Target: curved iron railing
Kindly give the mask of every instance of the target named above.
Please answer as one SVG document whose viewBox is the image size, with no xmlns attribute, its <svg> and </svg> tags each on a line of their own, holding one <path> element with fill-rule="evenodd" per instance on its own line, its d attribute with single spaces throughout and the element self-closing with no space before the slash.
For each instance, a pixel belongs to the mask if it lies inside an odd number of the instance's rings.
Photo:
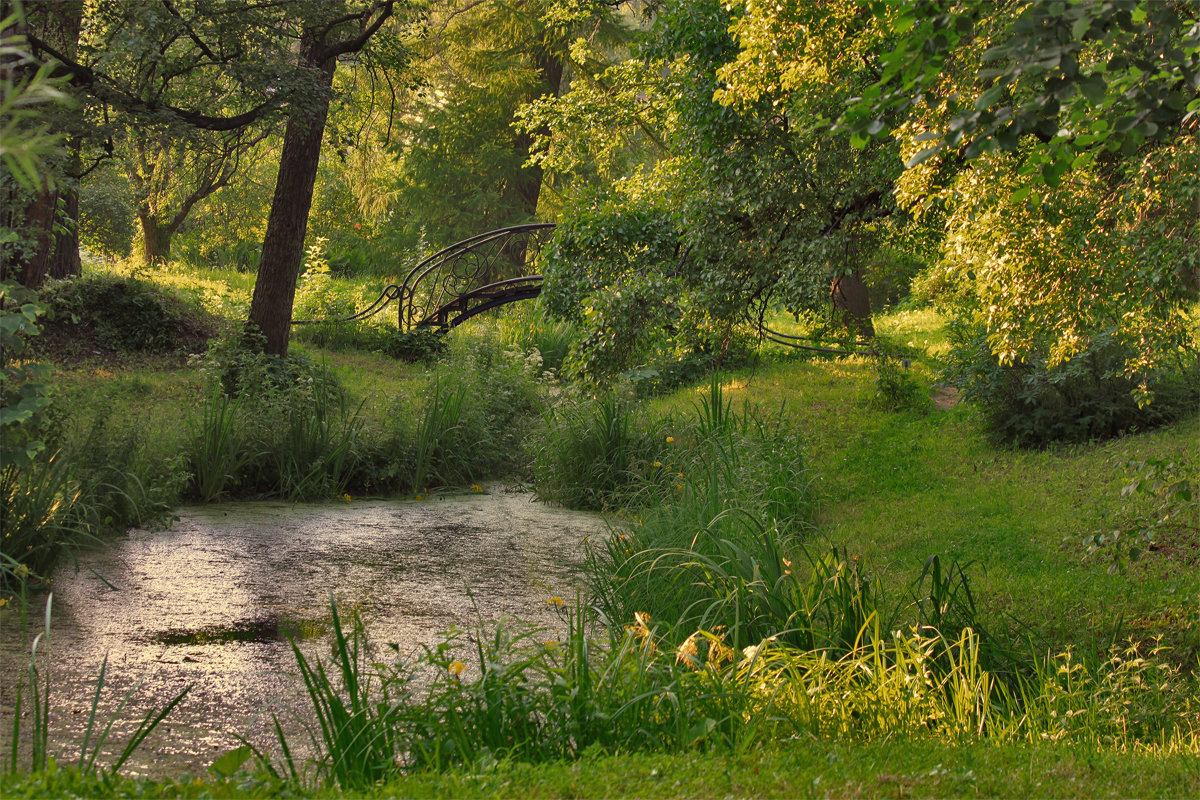
<svg viewBox="0 0 1200 800">
<path fill-rule="evenodd" d="M 402 283 L 388 285 L 368 307 L 339 321 L 363 320 L 379 313 L 394 301 L 399 301 L 398 324 L 402 332 L 422 327 L 452 328 L 481 313 L 506 304 L 534 298 L 540 294 L 543 281 L 542 274 L 518 274 L 537 265 L 548 238 L 546 234 L 556 227 L 556 223 L 531 223 L 485 232 L 453 244 L 427 257 L 410 269 Z M 748 314 L 746 320 L 756 327 L 764 340 L 802 350 L 844 355 L 870 353 L 870 343 L 861 341 L 837 348 L 802 343 L 814 339 L 773 330 L 759 317 Z M 314 321 L 296 319 L 295 325 Z M 501 277 L 514 271 L 518 275 Z"/>
<path fill-rule="evenodd" d="M 388 285 L 368 307 L 339 321 L 357 321 L 376 315 L 394 301 L 398 301 L 398 327 L 405 332 L 423 326 L 453 327 L 481 312 L 509 303 L 536 297 L 540 292 L 542 278 L 541 274 L 520 274 L 536 266 L 548 238 L 545 234 L 556 227 L 554 223 L 532 223 L 488 231 L 453 244 L 427 257 L 411 268 L 401 283 Z"/>
<path fill-rule="evenodd" d="M 533 223 L 490 231 L 456 243 L 426 258 L 411 269 L 401 284 L 399 326 L 403 330 L 408 330 L 440 317 L 439 310 L 467 294 L 503 280 L 520 276 L 531 266 L 536 265 L 546 241 L 545 233 L 555 228 L 555 223 Z"/>
</svg>

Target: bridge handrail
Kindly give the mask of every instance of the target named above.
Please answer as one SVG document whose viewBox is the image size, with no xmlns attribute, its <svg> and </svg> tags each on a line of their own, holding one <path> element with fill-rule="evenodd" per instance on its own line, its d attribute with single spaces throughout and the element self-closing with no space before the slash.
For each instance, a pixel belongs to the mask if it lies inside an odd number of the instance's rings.
<svg viewBox="0 0 1200 800">
<path fill-rule="evenodd" d="M 400 285 L 400 302 L 411 301 L 415 296 L 415 290 L 425 277 L 439 268 L 452 259 L 492 241 L 533 231 L 555 228 L 557 223 L 528 223 L 489 231 L 464 239 L 438 251 L 422 260 L 409 271 Z"/>
<path fill-rule="evenodd" d="M 538 230 L 556 227 L 556 223 L 529 223 L 521 225 L 508 227 L 485 232 L 460 241 L 438 251 L 422 260 L 409 271 L 401 285 L 409 286 L 410 281 L 418 271 L 429 265 L 419 277 L 416 282 L 427 273 L 461 250 L 466 250 L 495 238 L 499 238 L 504 235 L 513 235 L 533 230 Z"/>
</svg>

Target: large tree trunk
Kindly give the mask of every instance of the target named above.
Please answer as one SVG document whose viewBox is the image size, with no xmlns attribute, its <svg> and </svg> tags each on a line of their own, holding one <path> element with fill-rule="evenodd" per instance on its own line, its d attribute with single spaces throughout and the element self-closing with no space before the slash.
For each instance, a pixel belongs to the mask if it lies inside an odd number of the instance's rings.
<svg viewBox="0 0 1200 800">
<path fill-rule="evenodd" d="M 151 265 L 165 263 L 169 258 L 172 238 L 174 231 L 172 227 L 162 224 L 157 217 L 147 210 L 137 214 L 142 235 L 144 264 Z"/>
<path fill-rule="evenodd" d="M 856 269 L 850 274 L 836 277 L 832 282 L 831 295 L 833 306 L 833 322 L 859 338 L 866 339 L 874 338 L 875 333 L 872 321 L 869 294 L 861 272 Z"/>
<path fill-rule="evenodd" d="M 320 81 L 316 89 L 324 99 L 302 111 L 294 111 L 286 127 L 278 177 L 263 245 L 260 263 L 247 323 L 266 337 L 265 353 L 286 357 L 296 285 L 303 256 L 303 250 L 329 103 L 328 99 L 337 59 L 330 58 L 319 65 Z M 309 46 L 307 59 L 317 48 Z"/>
<path fill-rule="evenodd" d="M 35 247 L 31 256 L 25 259 L 21 268 L 20 281 L 25 287 L 33 289 L 40 288 L 48 272 L 53 241 L 53 233 L 52 229 L 56 213 L 58 193 L 54 191 L 41 191 L 26 209 L 26 223 L 34 236 Z"/>
<path fill-rule="evenodd" d="M 81 274 L 78 225 L 79 215 L 79 185 L 77 181 L 64 191 L 64 201 L 59 220 L 54 232 L 54 252 L 49 268 L 49 276 L 58 280 Z"/>
</svg>

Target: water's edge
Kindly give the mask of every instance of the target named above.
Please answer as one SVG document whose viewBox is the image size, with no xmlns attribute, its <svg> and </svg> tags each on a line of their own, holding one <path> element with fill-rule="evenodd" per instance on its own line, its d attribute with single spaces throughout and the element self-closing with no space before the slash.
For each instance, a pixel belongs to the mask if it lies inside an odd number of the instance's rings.
<svg viewBox="0 0 1200 800">
<path fill-rule="evenodd" d="M 550 508 L 498 486 L 483 494 L 452 495 L 419 502 L 361 501 L 331 505 L 298 505 L 276 502 L 231 503 L 180 509 L 178 521 L 167 531 L 137 531 L 59 571 L 53 579 L 53 621 L 47 662 L 51 678 L 51 750 L 75 761 L 104 654 L 110 663 L 100 715 L 104 719 L 137 681 L 143 682 L 113 731 L 110 750 L 118 749 L 149 708 L 162 705 L 188 685 L 191 693 L 122 772 L 158 776 L 200 772 L 243 735 L 260 744 L 270 744 L 270 711 L 290 719 L 303 710 L 288 637 L 315 655 L 329 643 L 331 593 L 343 616 L 360 613 L 374 642 L 395 643 L 402 655 L 438 641 L 442 631 L 489 626 L 503 620 L 560 630 L 564 623 L 546 599 L 575 596 L 584 540 L 605 530 L 596 515 Z M 0 616 L 0 752 L 8 753 L 17 676 L 29 660 L 16 613 Z M 29 625 L 40 626 L 41 609 L 33 608 Z"/>
</svg>

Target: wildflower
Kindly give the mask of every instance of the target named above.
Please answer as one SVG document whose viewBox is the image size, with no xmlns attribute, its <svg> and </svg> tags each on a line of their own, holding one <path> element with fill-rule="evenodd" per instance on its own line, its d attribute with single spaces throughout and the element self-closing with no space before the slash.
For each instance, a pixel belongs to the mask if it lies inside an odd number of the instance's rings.
<svg viewBox="0 0 1200 800">
<path fill-rule="evenodd" d="M 470 488 L 474 492 L 479 493 L 483 493 L 483 488 L 478 484 L 472 484 Z"/>
<path fill-rule="evenodd" d="M 685 663 L 690 666 L 695 667 L 698 661 L 699 651 L 696 641 L 699 631 L 692 633 L 677 649 L 676 654 L 676 663 Z"/>
<path fill-rule="evenodd" d="M 673 436 L 666 436 L 665 441 L 665 442 L 669 444 L 674 443 L 675 440 Z"/>
<path fill-rule="evenodd" d="M 649 627 L 650 617 L 648 613 L 638 611 L 634 613 L 635 620 L 635 624 L 625 626 L 626 630 L 635 637 L 641 640 L 646 647 L 649 653 L 653 653 L 655 649 L 652 632 Z"/>
<path fill-rule="evenodd" d="M 342 496 L 342 498 L 346 503 L 350 503 L 352 500 L 351 496 L 348 492 Z"/>
<path fill-rule="evenodd" d="M 361 230 L 361 224 L 356 223 L 353 227 L 357 230 Z"/>
<path fill-rule="evenodd" d="M 549 597 L 546 602 L 548 606 L 553 606 L 559 608 L 563 607 L 563 600 L 559 596 Z"/>
<path fill-rule="evenodd" d="M 465 663 L 456 659 L 448 666 L 448 670 L 455 678 L 459 677 L 465 668 Z"/>
<path fill-rule="evenodd" d="M 424 499 L 424 495 L 420 493 L 415 494 L 415 500 L 419 501 Z"/>
<path fill-rule="evenodd" d="M 653 463 L 653 467 L 658 468 L 662 466 L 662 465 L 660 461 L 654 461 Z"/>
</svg>

